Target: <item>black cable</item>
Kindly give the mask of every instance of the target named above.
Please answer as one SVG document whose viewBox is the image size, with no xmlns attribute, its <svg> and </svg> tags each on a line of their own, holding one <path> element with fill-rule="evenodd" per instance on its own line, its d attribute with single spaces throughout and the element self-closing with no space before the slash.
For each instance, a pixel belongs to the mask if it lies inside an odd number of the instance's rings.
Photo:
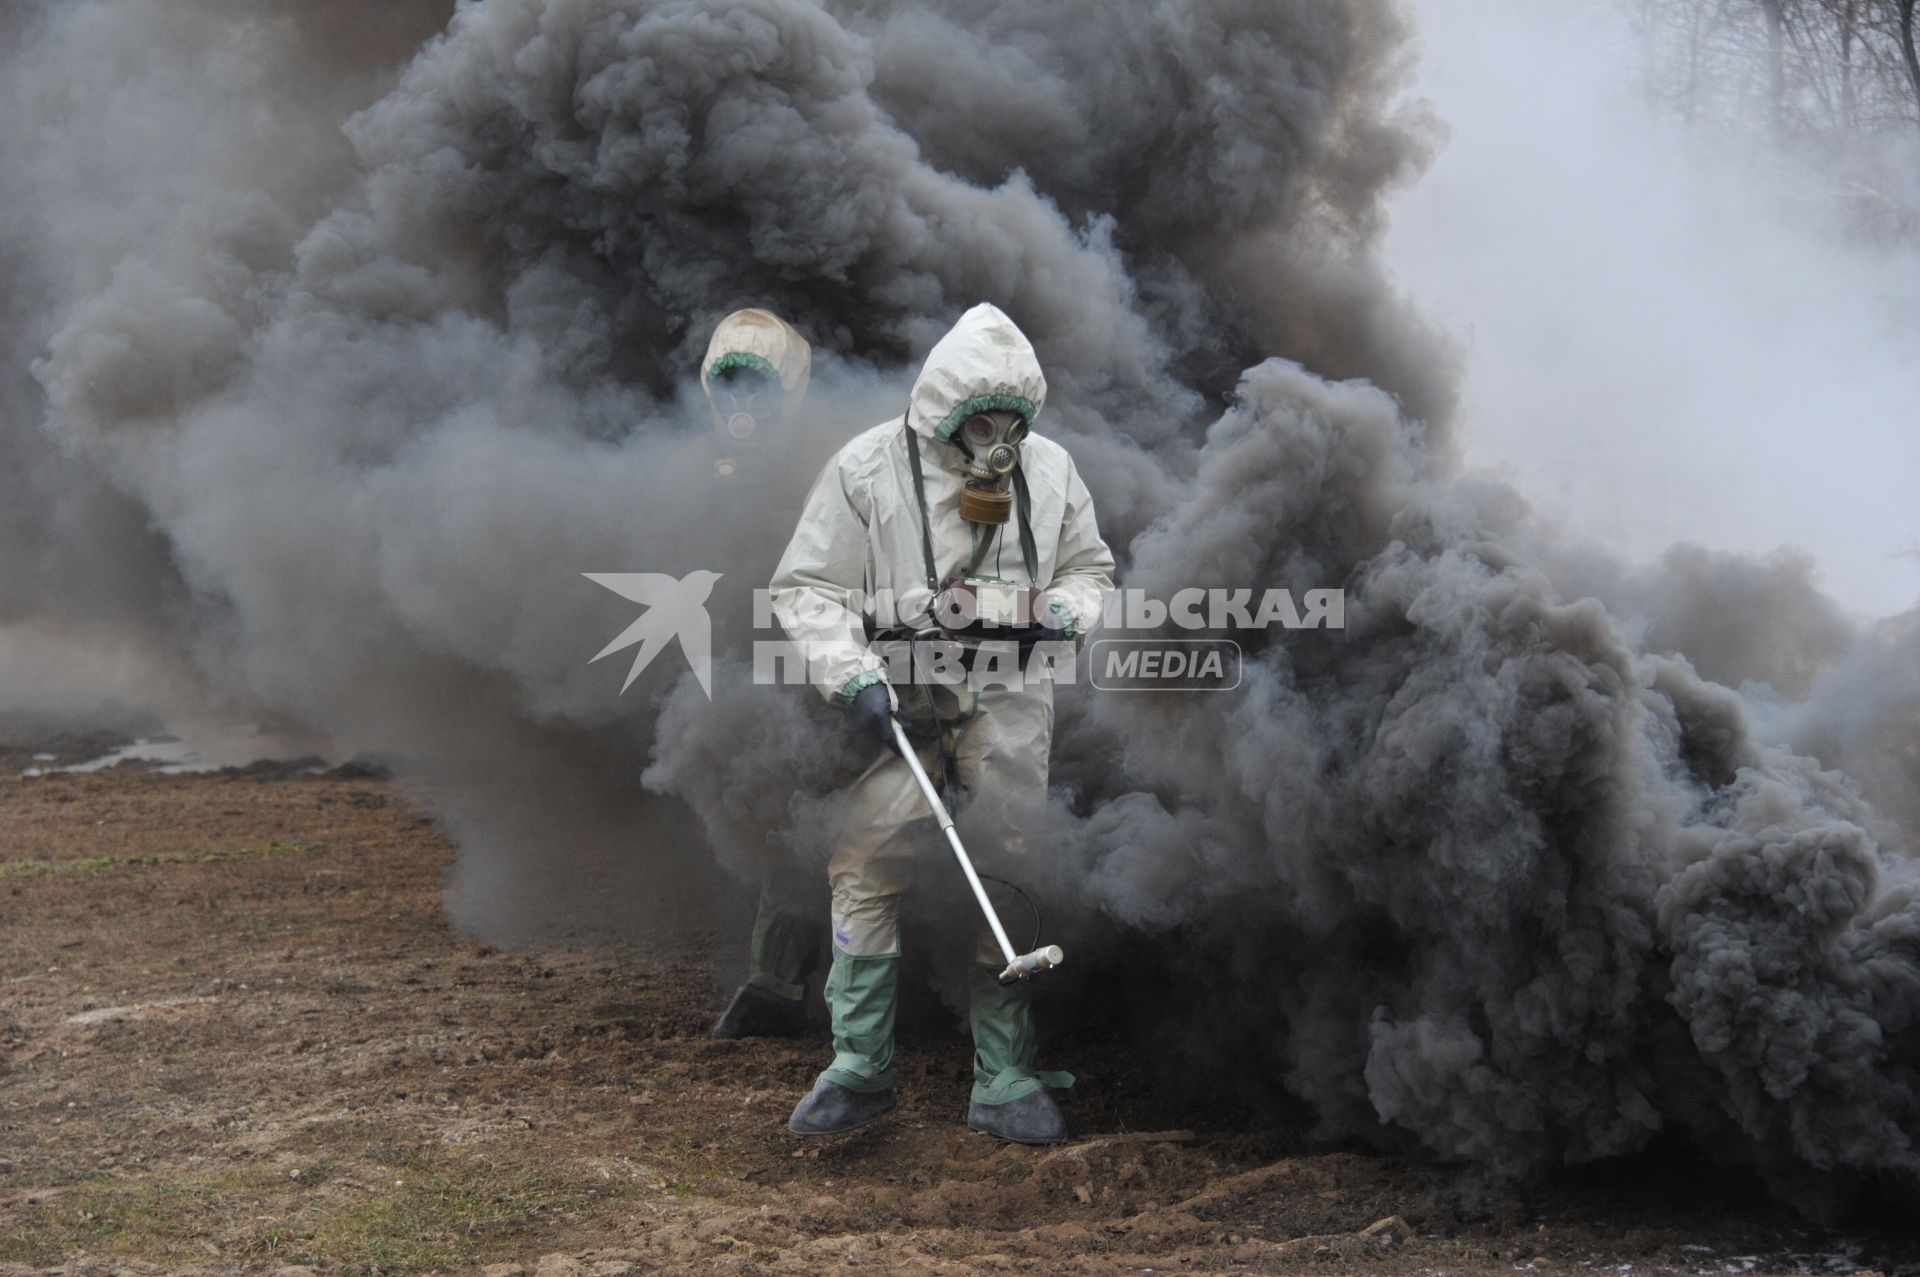
<svg viewBox="0 0 1920 1277">
<path fill-rule="evenodd" d="M 1019 896 L 1026 904 L 1033 918 L 1033 936 L 1025 951 L 1032 952 L 1039 949 L 1042 930 L 1042 919 L 1040 910 L 1034 900 L 1017 885 L 1008 880 L 991 875 L 976 874 L 984 882 L 991 882 L 1004 886 Z"/>
</svg>

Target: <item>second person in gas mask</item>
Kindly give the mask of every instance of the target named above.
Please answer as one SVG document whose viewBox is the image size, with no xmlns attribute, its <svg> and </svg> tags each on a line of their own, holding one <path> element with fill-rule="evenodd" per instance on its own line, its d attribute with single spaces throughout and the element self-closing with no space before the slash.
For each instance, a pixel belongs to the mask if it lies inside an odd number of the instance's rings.
<svg viewBox="0 0 1920 1277">
<path fill-rule="evenodd" d="M 811 346 L 795 328 L 766 309 L 746 308 L 726 316 L 714 329 L 700 372 L 713 426 L 712 486 L 707 495 L 716 508 L 752 508 L 768 519 L 777 519 L 783 505 L 793 518 L 797 494 L 787 475 L 795 451 L 792 436 L 810 378 Z M 817 879 L 769 846 L 761 849 L 762 877 L 749 946 L 749 974 L 712 1028 L 715 1038 L 794 1036 L 806 1031 L 807 1018 L 803 1001 L 807 980 L 824 948 L 824 932 L 814 900 L 820 894 Z M 746 619 L 719 614 L 722 643 L 746 640 Z"/>
</svg>

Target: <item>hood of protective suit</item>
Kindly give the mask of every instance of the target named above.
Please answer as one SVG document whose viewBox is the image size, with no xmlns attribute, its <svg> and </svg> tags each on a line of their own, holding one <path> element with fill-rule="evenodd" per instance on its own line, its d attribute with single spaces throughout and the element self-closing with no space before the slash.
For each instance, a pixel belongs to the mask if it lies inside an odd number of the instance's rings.
<svg viewBox="0 0 1920 1277">
<path fill-rule="evenodd" d="M 735 366 L 753 367 L 777 380 L 788 401 L 796 400 L 805 391 L 810 375 L 811 347 L 798 331 L 770 311 L 750 307 L 730 314 L 715 327 L 702 368 L 703 385 L 709 385 L 717 374 Z"/>
<path fill-rule="evenodd" d="M 1036 354 L 1027 338 L 1008 316 L 991 304 L 982 303 L 968 310 L 932 349 L 910 393 L 910 425 L 922 437 L 945 443 L 968 417 L 980 412 L 1011 409 L 1023 415 L 1029 434 L 1044 402 L 1046 385 Z"/>
<path fill-rule="evenodd" d="M 807 677 L 825 697 L 844 703 L 888 674 L 887 662 L 868 642 L 874 630 L 926 624 L 938 589 L 965 575 L 990 576 L 1010 586 L 1040 588 L 1064 638 L 1078 643 L 1099 621 L 1115 568 L 1112 553 L 1100 537 L 1091 497 L 1065 447 L 1032 432 L 1021 442 L 1019 470 L 1026 484 L 1033 561 L 1012 535 L 992 535 L 982 556 L 980 525 L 961 518 L 961 503 L 969 480 L 965 469 L 944 463 L 915 468 L 907 440 L 932 440 L 953 432 L 975 411 L 1015 410 L 1031 421 L 1041 408 L 1046 386 L 1031 346 L 1003 312 L 986 304 L 970 310 L 933 349 L 911 393 L 911 435 L 894 416 L 843 444 L 816 481 L 771 583 L 771 610 L 805 662 Z M 962 456 L 957 446 L 932 448 L 944 460 Z M 928 519 L 919 514 L 923 494 Z"/>
</svg>

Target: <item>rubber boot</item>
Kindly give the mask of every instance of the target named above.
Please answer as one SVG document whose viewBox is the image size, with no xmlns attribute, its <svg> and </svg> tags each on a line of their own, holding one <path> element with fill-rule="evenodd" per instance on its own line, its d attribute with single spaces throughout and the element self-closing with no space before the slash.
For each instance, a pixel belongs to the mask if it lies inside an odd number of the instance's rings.
<svg viewBox="0 0 1920 1277">
<path fill-rule="evenodd" d="M 876 1119 L 896 1107 L 895 1091 L 891 1087 L 875 1092 L 858 1092 L 821 1076 L 810 1093 L 799 1102 L 789 1119 L 788 1130 L 797 1135 L 830 1135 L 852 1130 Z"/>
<path fill-rule="evenodd" d="M 1067 1123 L 1046 1088 L 1070 1088 L 1074 1079 L 1067 1073 L 1035 1070 L 1037 1043 L 1031 1006 L 1031 987 L 1023 982 L 1008 987 L 998 984 L 998 968 L 974 965 L 969 976 L 969 1010 L 975 1045 L 974 1080 L 968 1114 L 969 1128 L 1012 1141 L 1031 1144 L 1060 1143 L 1069 1138 Z"/>
<path fill-rule="evenodd" d="M 805 1005 L 806 980 L 817 958 L 825 929 L 818 921 L 802 916 L 787 906 L 770 873 L 763 878 L 750 944 L 750 974 L 710 1032 L 715 1038 L 790 1037 L 802 1035 L 808 1026 Z"/>
<path fill-rule="evenodd" d="M 796 1134 L 834 1134 L 864 1124 L 895 1107 L 892 1067 L 899 955 L 855 957 L 836 950 L 824 990 L 832 1020 L 835 1057 L 811 1091 L 795 1108 L 788 1127 Z"/>
<path fill-rule="evenodd" d="M 970 1102 L 968 1120 L 970 1129 L 1006 1140 L 1024 1144 L 1059 1144 L 1070 1139 L 1070 1132 L 1064 1116 L 1047 1090 L 1043 1088 L 1002 1103 L 988 1104 L 975 1100 Z"/>
<path fill-rule="evenodd" d="M 806 1032 L 807 1018 L 804 1002 L 799 999 L 785 999 L 750 982 L 740 987 L 711 1031 L 712 1037 L 726 1039 L 750 1037 L 796 1037 Z"/>
</svg>

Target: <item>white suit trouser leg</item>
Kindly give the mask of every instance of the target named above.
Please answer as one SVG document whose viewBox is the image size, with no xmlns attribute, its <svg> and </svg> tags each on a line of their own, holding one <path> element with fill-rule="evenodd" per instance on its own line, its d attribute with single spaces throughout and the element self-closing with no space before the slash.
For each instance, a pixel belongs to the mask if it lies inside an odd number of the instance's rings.
<svg viewBox="0 0 1920 1277">
<path fill-rule="evenodd" d="M 948 731 L 949 746 L 966 796 L 959 827 L 969 851 L 983 872 L 1025 853 L 1030 841 L 1020 829 L 1044 804 L 1052 720 L 1051 688 L 1043 684 L 1034 690 L 934 688 Z M 925 800 L 905 761 L 887 751 L 853 785 L 842 808 L 839 840 L 829 864 L 834 951 L 859 958 L 900 953 L 898 907 L 914 871 L 908 825 L 929 815 Z M 922 688 L 905 685 L 899 689 L 904 709 L 918 727 L 927 720 Z M 1004 965 L 1004 959 L 983 920 L 975 956 L 979 962 Z M 936 742 L 927 738 L 915 752 L 938 787 L 941 761 Z M 938 871 L 959 871 L 945 862 Z"/>
</svg>

